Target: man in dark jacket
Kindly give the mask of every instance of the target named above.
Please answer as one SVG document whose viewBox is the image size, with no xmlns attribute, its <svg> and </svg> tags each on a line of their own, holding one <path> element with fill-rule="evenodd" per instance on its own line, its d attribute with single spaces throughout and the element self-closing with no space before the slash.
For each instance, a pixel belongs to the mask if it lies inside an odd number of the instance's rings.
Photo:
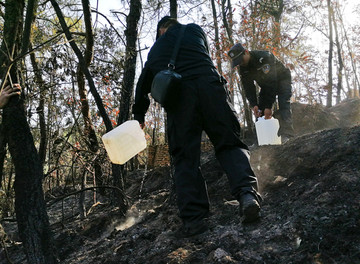
<svg viewBox="0 0 360 264">
<path fill-rule="evenodd" d="M 183 36 L 175 65 L 175 71 L 182 75 L 179 94 L 176 101 L 176 106 L 167 111 L 168 127 L 169 151 L 172 156 L 175 169 L 174 177 L 179 215 L 183 222 L 183 227 L 176 233 L 181 237 L 188 237 L 205 232 L 208 228 L 204 220 L 207 216 L 209 211 L 209 202 L 206 185 L 201 173 L 200 166 L 201 136 L 204 129 L 214 146 L 217 158 L 227 174 L 232 194 L 240 201 L 240 214 L 244 222 L 251 222 L 257 220 L 259 216 L 261 198 L 257 190 L 257 179 L 249 163 L 249 155 L 247 146 L 239 139 L 240 133 L 240 126 L 234 111 L 229 101 L 225 81 L 218 73 L 210 57 L 206 36 L 202 29 L 197 24 L 188 24 Z M 147 61 L 138 81 L 136 89 L 135 102 L 133 109 L 134 118 L 144 127 L 144 117 L 149 105 L 149 97 L 152 81 L 156 74 L 167 67 L 182 25 L 170 17 L 165 17 L 159 21 L 157 31 L 157 39 L 149 52 Z"/>
<path fill-rule="evenodd" d="M 272 118 L 272 108 L 277 94 L 278 98 L 280 116 L 279 120 L 280 124 L 280 128 L 278 133 L 282 138 L 283 143 L 287 141 L 294 134 L 292 121 L 292 117 L 290 105 L 290 99 L 292 94 L 291 77 L 290 70 L 283 65 L 273 54 L 267 51 L 257 50 L 253 51 L 249 51 L 240 44 L 236 44 L 229 50 L 228 54 L 231 59 L 232 67 L 239 65 L 239 72 L 244 90 L 247 98 L 256 118 L 263 116 L 267 119 Z M 258 96 L 257 97 L 256 88 L 254 81 L 261 88 Z"/>
</svg>

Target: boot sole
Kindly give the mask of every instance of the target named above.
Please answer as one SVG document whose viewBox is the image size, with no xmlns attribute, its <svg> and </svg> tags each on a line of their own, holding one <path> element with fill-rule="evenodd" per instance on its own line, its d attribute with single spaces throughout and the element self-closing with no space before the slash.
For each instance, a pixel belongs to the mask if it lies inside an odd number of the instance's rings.
<svg viewBox="0 0 360 264">
<path fill-rule="evenodd" d="M 253 203 L 251 204 L 250 204 L 244 208 L 243 213 L 242 219 L 241 219 L 243 223 L 249 223 L 254 222 L 260 218 L 260 207 L 258 204 L 254 203 Z"/>
<path fill-rule="evenodd" d="M 206 233 L 210 230 L 209 229 L 207 225 L 203 225 L 192 231 L 190 232 L 183 231 L 181 227 L 178 231 L 177 231 L 172 234 L 172 236 L 179 239 L 186 238 L 190 238 L 197 237 Z"/>
</svg>

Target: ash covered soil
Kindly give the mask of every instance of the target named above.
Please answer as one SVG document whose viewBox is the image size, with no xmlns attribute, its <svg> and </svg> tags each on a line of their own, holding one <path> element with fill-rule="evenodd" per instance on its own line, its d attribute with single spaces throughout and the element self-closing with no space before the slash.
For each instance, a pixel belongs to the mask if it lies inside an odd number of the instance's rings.
<svg viewBox="0 0 360 264">
<path fill-rule="evenodd" d="M 154 263 L 268 263 L 274 264 L 305 263 L 360 263 L 360 100 L 351 100 L 329 109 L 317 106 L 308 106 L 293 104 L 295 126 L 298 136 L 283 145 L 251 147 L 251 162 L 254 170 L 258 177 L 260 189 L 263 198 L 261 219 L 257 223 L 242 225 L 238 213 L 238 204 L 230 194 L 227 178 L 211 151 L 202 154 L 202 172 L 207 181 L 211 205 L 211 214 L 209 218 L 210 231 L 195 238 L 175 239 L 171 234 L 180 226 L 169 168 L 160 168 L 148 171 L 138 170 L 128 175 L 127 192 L 131 202 L 131 207 L 125 217 L 120 215 L 117 209 L 110 206 L 105 202 L 95 205 L 85 220 L 81 220 L 76 213 L 60 221 L 61 209 L 61 202 L 48 207 L 51 222 L 61 263 L 67 264 Z M 21 244 L 16 243 L 16 234 L 7 233 L 9 238 L 2 244 L 7 248 L 0 251 L 0 263 L 26 263 Z M 3 223 L 5 229 L 9 226 Z M 63 203 L 71 203 L 67 200 Z"/>
</svg>

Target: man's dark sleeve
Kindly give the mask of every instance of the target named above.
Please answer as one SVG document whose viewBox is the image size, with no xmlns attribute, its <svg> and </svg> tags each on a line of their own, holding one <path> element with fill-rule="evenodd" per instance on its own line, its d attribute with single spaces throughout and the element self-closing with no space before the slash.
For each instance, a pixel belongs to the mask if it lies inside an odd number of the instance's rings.
<svg viewBox="0 0 360 264">
<path fill-rule="evenodd" d="M 267 84 L 263 87 L 262 88 L 259 95 L 259 105 L 261 109 L 270 108 L 272 108 L 272 106 L 276 99 L 276 91 L 279 81 L 279 80 L 282 76 L 282 73 L 285 68 L 283 64 L 271 53 L 267 52 L 263 54 L 263 58 L 264 58 L 263 62 L 264 66 L 266 64 L 270 65 L 270 71 L 268 74 L 268 80 Z"/>
<path fill-rule="evenodd" d="M 256 92 L 256 88 L 254 82 L 254 80 L 247 74 L 245 73 L 241 74 L 240 72 L 241 80 L 242 84 L 245 91 L 245 95 L 248 100 L 251 107 L 258 105 Z"/>
<path fill-rule="evenodd" d="M 273 88 L 269 89 L 261 89 L 260 93 L 259 94 L 259 108 L 263 110 L 263 109 L 268 108 L 272 109 L 272 106 L 276 99 L 275 89 Z"/>
<path fill-rule="evenodd" d="M 145 66 L 141 73 L 136 86 L 135 99 L 132 112 L 133 112 L 134 118 L 136 120 L 140 122 L 138 123 L 144 123 L 145 117 L 145 115 L 148 109 L 150 102 L 150 100 L 148 94 L 150 93 L 151 89 L 151 85 L 153 78 L 152 74 L 148 67 L 147 68 L 145 63 Z"/>
</svg>

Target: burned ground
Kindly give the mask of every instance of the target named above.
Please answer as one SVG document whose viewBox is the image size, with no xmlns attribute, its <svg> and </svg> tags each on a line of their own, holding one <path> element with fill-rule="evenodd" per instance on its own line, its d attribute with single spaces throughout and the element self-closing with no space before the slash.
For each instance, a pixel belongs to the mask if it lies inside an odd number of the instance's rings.
<svg viewBox="0 0 360 264">
<path fill-rule="evenodd" d="M 202 153 L 202 172 L 207 181 L 211 203 L 211 214 L 209 218 L 210 232 L 191 239 L 174 239 L 171 232 L 178 228 L 181 222 L 177 216 L 176 202 L 169 168 L 161 168 L 147 171 L 139 170 L 128 176 L 127 193 L 132 205 L 125 218 L 120 216 L 117 210 L 107 204 L 105 200 L 93 208 L 87 219 L 81 221 L 75 213 L 60 221 L 59 214 L 62 206 L 58 203 L 48 208 L 61 263 L 68 264 L 82 263 L 86 264 L 135 263 L 278 263 L 360 263 L 360 150 L 359 101 L 352 101 L 327 109 L 317 106 L 296 106 L 300 109 L 294 111 L 295 122 L 299 125 L 300 121 L 297 116 L 305 123 L 297 128 L 297 137 L 280 146 L 264 146 L 252 148 L 251 161 L 253 168 L 259 179 L 260 190 L 263 197 L 261 221 L 247 225 L 241 224 L 238 214 L 238 204 L 229 193 L 228 182 L 212 151 Z M 9 238 L 5 241 L 8 257 L 13 263 L 26 263 L 20 244 L 16 244 L 16 232 L 7 231 Z M 0 255 L 0 263 L 8 263 L 3 249 Z M 10 228 L 9 223 L 3 223 L 5 228 Z M 70 203 L 70 198 L 64 202 Z"/>
</svg>

